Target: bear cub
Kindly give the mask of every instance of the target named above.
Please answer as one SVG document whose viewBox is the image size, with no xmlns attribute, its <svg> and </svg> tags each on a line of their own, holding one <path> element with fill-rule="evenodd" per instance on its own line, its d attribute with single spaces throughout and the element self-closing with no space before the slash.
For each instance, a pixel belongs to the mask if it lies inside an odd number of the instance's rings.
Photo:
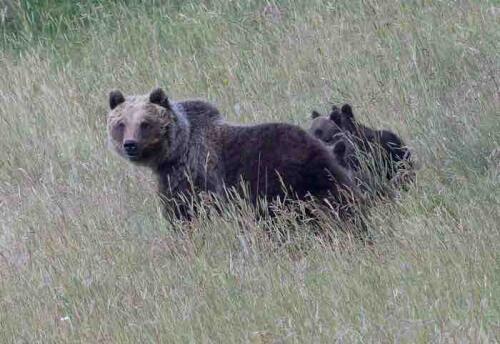
<svg viewBox="0 0 500 344">
<path fill-rule="evenodd" d="M 109 98 L 110 110 L 107 117 L 107 126 L 109 145 L 121 157 L 133 163 L 151 168 L 158 178 L 160 195 L 165 205 L 165 214 L 170 218 L 188 219 L 194 215 L 190 213 L 189 200 L 203 193 L 207 193 L 224 198 L 228 190 L 232 189 L 246 195 L 255 206 L 261 198 L 269 201 L 291 199 L 306 200 L 313 199 L 323 205 L 333 205 L 341 217 L 344 211 L 362 198 L 356 186 L 328 149 L 319 141 L 298 126 L 282 123 L 271 123 L 252 125 L 231 124 L 224 121 L 217 108 L 206 102 L 197 100 L 171 101 L 162 89 L 158 88 L 147 95 L 125 97 L 119 90 L 111 92 Z M 242 190 L 242 181 L 247 191 Z"/>
<path fill-rule="evenodd" d="M 344 159 L 349 170 L 356 171 L 360 179 L 366 180 L 377 176 L 390 181 L 396 186 L 401 186 L 413 180 L 414 174 L 410 151 L 399 136 L 388 130 L 376 130 L 362 124 L 357 121 L 349 104 L 344 104 L 340 109 L 334 105 L 329 116 L 322 116 L 318 111 L 313 111 L 311 115 L 313 120 L 309 130 L 310 134 L 324 142 L 332 151 L 338 155 L 337 151 L 341 152 L 340 157 L 345 155 Z"/>
</svg>

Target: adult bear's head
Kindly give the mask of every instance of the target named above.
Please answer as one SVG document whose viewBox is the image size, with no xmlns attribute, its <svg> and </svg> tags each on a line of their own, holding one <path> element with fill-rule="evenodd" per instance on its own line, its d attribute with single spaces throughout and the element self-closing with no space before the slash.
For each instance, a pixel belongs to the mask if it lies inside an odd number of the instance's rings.
<svg viewBox="0 0 500 344">
<path fill-rule="evenodd" d="M 175 140 L 179 122 L 185 122 L 185 118 L 175 110 L 176 105 L 171 103 L 162 88 L 157 88 L 147 95 L 125 97 L 119 90 L 112 91 L 109 96 L 110 111 L 107 120 L 108 140 L 111 148 L 122 157 L 137 164 L 148 165 L 158 162 L 171 156 L 176 147 Z"/>
</svg>

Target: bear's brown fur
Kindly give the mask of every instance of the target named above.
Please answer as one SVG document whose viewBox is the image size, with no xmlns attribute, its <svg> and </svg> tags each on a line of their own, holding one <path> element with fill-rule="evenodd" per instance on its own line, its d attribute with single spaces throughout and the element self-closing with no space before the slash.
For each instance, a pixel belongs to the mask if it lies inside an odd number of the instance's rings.
<svg viewBox="0 0 500 344">
<path fill-rule="evenodd" d="M 175 102 L 169 100 L 162 89 L 156 89 L 148 95 L 124 97 L 119 91 L 111 92 L 109 100 L 111 110 L 108 115 L 108 134 L 110 147 L 122 157 L 136 164 L 150 167 L 158 177 L 160 194 L 166 203 L 167 214 L 173 214 L 180 218 L 190 217 L 184 197 L 206 192 L 221 196 L 226 195 L 226 189 L 238 189 L 243 181 L 248 185 L 249 198 L 255 205 L 260 197 L 269 200 L 291 198 L 302 200 L 312 198 L 342 209 L 349 203 L 360 199 L 356 186 L 322 143 L 297 126 L 281 123 L 272 123 L 253 125 L 238 125 L 225 122 L 217 109 L 209 103 L 193 100 Z"/>
</svg>

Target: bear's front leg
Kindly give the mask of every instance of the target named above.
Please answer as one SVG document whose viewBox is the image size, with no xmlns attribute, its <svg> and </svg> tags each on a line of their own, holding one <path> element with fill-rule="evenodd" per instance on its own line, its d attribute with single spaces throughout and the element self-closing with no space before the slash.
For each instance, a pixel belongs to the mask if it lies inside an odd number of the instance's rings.
<svg viewBox="0 0 500 344">
<path fill-rule="evenodd" d="M 189 221 L 195 216 L 195 206 L 196 204 L 194 188 L 192 184 L 186 176 L 179 175 L 177 176 L 170 175 L 159 179 L 159 188 L 158 192 L 163 206 L 163 214 L 166 219 L 170 221 L 174 220 Z"/>
</svg>

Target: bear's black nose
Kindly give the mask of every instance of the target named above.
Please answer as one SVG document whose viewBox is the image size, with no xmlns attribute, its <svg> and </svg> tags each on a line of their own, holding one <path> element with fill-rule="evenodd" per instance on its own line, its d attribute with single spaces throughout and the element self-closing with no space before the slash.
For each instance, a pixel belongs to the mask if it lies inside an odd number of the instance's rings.
<svg viewBox="0 0 500 344">
<path fill-rule="evenodd" d="M 129 155 L 134 155 L 136 154 L 138 150 L 138 146 L 136 141 L 130 140 L 126 140 L 123 145 L 125 152 Z"/>
</svg>

